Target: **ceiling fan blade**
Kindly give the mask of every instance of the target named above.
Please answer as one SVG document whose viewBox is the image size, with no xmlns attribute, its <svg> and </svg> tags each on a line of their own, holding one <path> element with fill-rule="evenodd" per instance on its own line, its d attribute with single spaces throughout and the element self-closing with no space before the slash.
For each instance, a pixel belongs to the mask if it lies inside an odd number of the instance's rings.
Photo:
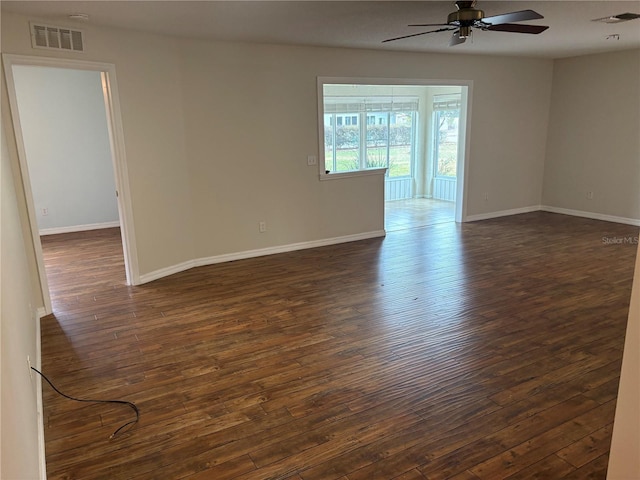
<svg viewBox="0 0 640 480">
<path fill-rule="evenodd" d="M 488 24 L 495 25 L 514 22 L 518 22 L 532 20 L 541 19 L 545 17 L 536 12 L 532 10 L 524 10 L 522 11 L 513 12 L 489 17 L 484 17 L 481 21 Z"/>
<path fill-rule="evenodd" d="M 534 25 L 530 25 L 514 24 L 504 23 L 506 24 L 490 25 L 482 30 L 496 31 L 500 31 L 518 33 L 537 34 L 541 33 L 549 28 L 548 26 Z"/>
<path fill-rule="evenodd" d="M 458 30 L 454 32 L 450 40 L 449 45 L 449 46 L 453 46 L 461 44 L 465 42 L 466 41 L 466 37 L 460 37 L 460 31 Z"/>
<path fill-rule="evenodd" d="M 382 43 L 385 43 L 412 37 L 419 36 L 431 33 L 435 33 L 445 31 L 453 30 L 455 28 L 444 28 L 442 29 L 441 29 L 430 31 L 413 34 L 387 39 L 382 41 Z"/>
<path fill-rule="evenodd" d="M 409 24 L 408 26 L 412 27 L 415 26 L 423 27 L 432 26 L 450 26 L 449 24 L 445 23 L 442 23 L 438 24 Z"/>
</svg>

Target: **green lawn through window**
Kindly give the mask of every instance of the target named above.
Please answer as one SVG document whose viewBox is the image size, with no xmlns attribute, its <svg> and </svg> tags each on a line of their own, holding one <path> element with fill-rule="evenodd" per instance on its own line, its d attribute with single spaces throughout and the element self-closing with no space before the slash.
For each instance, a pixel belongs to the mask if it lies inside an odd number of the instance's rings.
<svg viewBox="0 0 640 480">
<path fill-rule="evenodd" d="M 399 145 L 389 147 L 390 158 L 388 175 L 391 177 L 411 176 L 411 145 Z M 338 149 L 336 153 L 336 172 L 354 171 L 359 169 L 360 161 L 359 152 L 359 148 L 348 148 L 346 149 Z M 386 145 L 379 147 L 367 147 L 367 168 L 377 168 L 386 167 Z M 329 146 L 326 151 L 327 161 L 326 165 L 331 165 L 331 151 Z"/>
</svg>

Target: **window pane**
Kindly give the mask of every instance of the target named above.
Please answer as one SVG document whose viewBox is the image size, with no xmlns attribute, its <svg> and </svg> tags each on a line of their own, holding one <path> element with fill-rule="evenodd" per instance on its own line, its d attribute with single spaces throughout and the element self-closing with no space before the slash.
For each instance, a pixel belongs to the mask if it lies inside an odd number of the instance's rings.
<svg viewBox="0 0 640 480">
<path fill-rule="evenodd" d="M 415 152 L 413 132 L 416 128 L 419 97 L 413 94 L 404 94 L 403 87 L 397 87 L 401 90 L 398 94 L 387 86 L 372 85 L 326 84 L 322 87 L 324 118 L 325 170 L 331 173 L 349 172 L 377 168 L 387 168 L 387 176 L 411 177 Z M 392 135 L 396 136 L 392 142 Z"/>
<path fill-rule="evenodd" d="M 436 145 L 437 167 L 436 174 L 440 176 L 456 176 L 457 159 L 458 149 L 458 139 L 459 109 L 449 109 L 447 110 L 440 110 L 435 112 L 436 128 Z"/>
<path fill-rule="evenodd" d="M 395 112 L 390 115 L 390 140 L 389 138 L 390 148 L 389 170 L 388 173 L 389 177 L 411 176 L 411 172 L 413 139 L 413 130 L 414 114 L 411 112 Z"/>
<path fill-rule="evenodd" d="M 374 122 L 366 125 L 366 145 L 367 159 L 366 168 L 388 168 L 388 129 L 387 125 L 381 124 L 376 125 Z M 387 113 L 376 113 L 373 117 L 386 118 L 387 117 Z"/>
<path fill-rule="evenodd" d="M 341 125 L 337 123 L 335 139 L 336 159 L 335 172 L 340 172 L 360 170 L 360 127 L 356 125 Z M 351 120 L 350 115 L 345 118 Z"/>
</svg>

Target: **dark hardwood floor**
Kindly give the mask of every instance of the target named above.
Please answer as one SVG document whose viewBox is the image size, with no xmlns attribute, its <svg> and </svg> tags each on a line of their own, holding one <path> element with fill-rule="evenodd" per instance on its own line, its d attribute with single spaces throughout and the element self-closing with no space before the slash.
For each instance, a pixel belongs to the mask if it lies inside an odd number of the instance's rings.
<svg viewBox="0 0 640 480">
<path fill-rule="evenodd" d="M 572 479 L 605 479 L 636 249 L 637 227 L 539 212 L 460 225 L 451 222 L 389 233 L 387 237 L 197 268 L 138 287 L 126 287 L 118 229 L 43 237 L 43 245 L 55 313 L 42 319 L 42 364 L 44 372 L 67 394 L 85 398 L 126 399 L 136 403 L 142 413 L 138 425 L 110 440 L 115 429 L 134 415 L 123 405 L 81 404 L 62 398 L 43 385 L 48 479 L 304 479 Z"/>
</svg>

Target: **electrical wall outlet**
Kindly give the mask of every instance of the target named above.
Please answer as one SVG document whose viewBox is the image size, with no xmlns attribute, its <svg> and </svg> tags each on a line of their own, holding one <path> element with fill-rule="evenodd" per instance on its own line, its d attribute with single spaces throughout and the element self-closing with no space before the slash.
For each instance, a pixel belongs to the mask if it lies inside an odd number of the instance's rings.
<svg viewBox="0 0 640 480">
<path fill-rule="evenodd" d="M 486 191 L 483 195 L 483 199 L 486 203 L 489 199 L 489 195 Z"/>
<path fill-rule="evenodd" d="M 586 192 L 586 198 L 590 200 L 593 200 L 594 196 L 594 192 L 593 191 L 590 191 Z"/>
<path fill-rule="evenodd" d="M 267 226 L 265 221 L 260 221 L 259 224 L 259 232 L 261 233 L 265 233 L 267 230 Z"/>
<path fill-rule="evenodd" d="M 47 216 L 49 215 L 49 211 L 48 208 L 45 207 L 44 209 L 43 207 L 41 211 L 43 216 Z"/>
<path fill-rule="evenodd" d="M 317 157 L 314 155 L 308 155 L 307 158 L 307 165 L 310 166 L 317 165 Z"/>
</svg>

